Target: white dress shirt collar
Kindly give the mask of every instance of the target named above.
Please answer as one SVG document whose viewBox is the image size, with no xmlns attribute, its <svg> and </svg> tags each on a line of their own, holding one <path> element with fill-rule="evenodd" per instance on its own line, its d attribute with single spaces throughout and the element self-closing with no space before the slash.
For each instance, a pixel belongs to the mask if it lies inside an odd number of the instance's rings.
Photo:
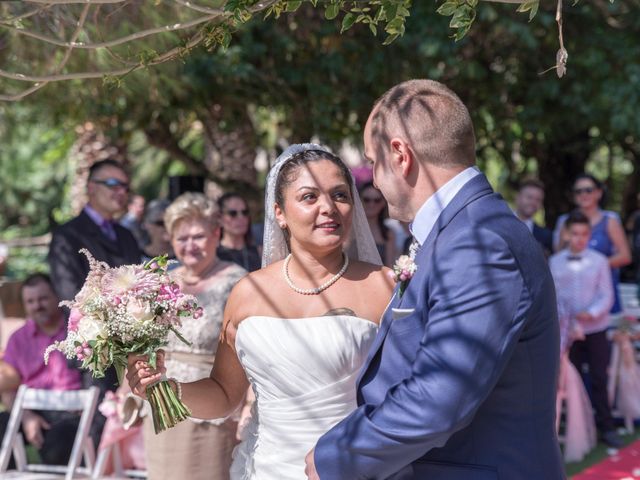
<svg viewBox="0 0 640 480">
<path fill-rule="evenodd" d="M 533 219 L 531 218 L 525 220 L 521 220 L 527 227 L 529 230 L 529 231 L 533 233 L 534 223 Z"/>
<path fill-rule="evenodd" d="M 442 212 L 464 186 L 469 181 L 481 173 L 477 167 L 468 167 L 450 180 L 441 187 L 431 196 L 426 201 L 420 208 L 410 226 L 410 230 L 415 239 L 422 245 L 426 240 Z"/>
</svg>

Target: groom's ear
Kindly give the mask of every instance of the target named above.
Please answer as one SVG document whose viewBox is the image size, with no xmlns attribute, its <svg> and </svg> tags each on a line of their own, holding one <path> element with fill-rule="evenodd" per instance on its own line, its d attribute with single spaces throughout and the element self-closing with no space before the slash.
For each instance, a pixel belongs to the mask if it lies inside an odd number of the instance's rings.
<svg viewBox="0 0 640 480">
<path fill-rule="evenodd" d="M 391 154 L 391 160 L 394 169 L 400 173 L 404 177 L 408 177 L 410 171 L 414 161 L 413 153 L 405 140 L 395 137 L 390 140 Z"/>
</svg>

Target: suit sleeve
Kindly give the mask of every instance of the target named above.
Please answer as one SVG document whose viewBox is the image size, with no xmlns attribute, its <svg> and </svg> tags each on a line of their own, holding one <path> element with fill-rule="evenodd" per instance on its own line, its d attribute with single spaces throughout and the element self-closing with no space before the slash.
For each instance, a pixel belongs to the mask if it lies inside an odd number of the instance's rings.
<svg viewBox="0 0 640 480">
<path fill-rule="evenodd" d="M 57 230 L 53 233 L 48 255 L 48 259 L 52 281 L 56 292 L 58 296 L 61 300 L 71 300 L 81 288 L 84 282 L 86 275 L 86 269 L 83 265 L 82 261 L 83 257 L 78 251 L 78 246 L 72 240 L 69 232 Z"/>
<path fill-rule="evenodd" d="M 438 243 L 426 267 L 431 269 L 423 294 L 428 296 L 428 312 L 423 312 L 424 330 L 415 334 L 422 338 L 412 366 L 412 373 L 390 389 L 380 405 L 364 404 L 320 439 L 315 451 L 315 464 L 322 479 L 384 479 L 435 448 L 444 445 L 454 433 L 467 426 L 496 384 L 517 343 L 531 305 L 530 295 L 525 285 L 517 262 L 503 239 L 494 233 L 478 229 L 471 232 L 467 230 Z"/>
</svg>

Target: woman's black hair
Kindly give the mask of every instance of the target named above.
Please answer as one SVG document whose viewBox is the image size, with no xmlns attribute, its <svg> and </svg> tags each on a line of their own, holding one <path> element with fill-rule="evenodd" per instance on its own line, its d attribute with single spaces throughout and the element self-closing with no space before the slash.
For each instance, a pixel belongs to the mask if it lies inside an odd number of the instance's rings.
<svg viewBox="0 0 640 480">
<path fill-rule="evenodd" d="M 335 164 L 339 169 L 343 177 L 349 186 L 350 193 L 353 197 L 352 184 L 353 183 L 351 172 L 338 156 L 326 151 L 320 150 L 305 150 L 305 151 L 295 154 L 284 164 L 278 174 L 275 185 L 275 200 L 281 208 L 284 208 L 284 189 L 296 179 L 299 168 L 313 161 L 328 160 Z"/>
<path fill-rule="evenodd" d="M 576 176 L 572 184 L 574 188 L 576 184 L 579 180 L 587 179 L 594 183 L 597 189 L 601 190 L 602 194 L 599 203 L 599 207 L 603 209 L 606 204 L 607 198 L 607 192 L 606 185 L 601 181 L 591 174 L 586 172 L 583 172 Z"/>
</svg>

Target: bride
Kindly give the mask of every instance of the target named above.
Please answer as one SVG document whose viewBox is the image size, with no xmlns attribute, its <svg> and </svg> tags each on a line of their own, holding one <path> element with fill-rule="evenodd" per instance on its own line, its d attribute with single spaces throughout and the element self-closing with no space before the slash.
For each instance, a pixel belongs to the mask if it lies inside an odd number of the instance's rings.
<svg viewBox="0 0 640 480">
<path fill-rule="evenodd" d="M 256 398 L 246 439 L 236 449 L 230 477 L 235 480 L 262 479 L 304 479 L 304 459 L 319 437 L 356 408 L 355 381 L 375 336 L 379 320 L 391 296 L 392 284 L 381 262 L 350 172 L 338 157 L 316 144 L 303 144 L 290 146 L 277 160 L 267 179 L 266 211 L 263 268 L 248 275 L 236 285 L 229 296 L 224 315 L 224 328 L 210 377 L 195 382 L 171 384 L 195 417 L 208 419 L 228 416 L 238 408 L 250 385 Z M 150 369 L 145 357 L 131 355 L 129 359 L 128 380 L 133 392 L 144 398 L 146 387 L 160 379 L 164 373 L 164 358 L 159 353 L 157 369 Z"/>
</svg>

